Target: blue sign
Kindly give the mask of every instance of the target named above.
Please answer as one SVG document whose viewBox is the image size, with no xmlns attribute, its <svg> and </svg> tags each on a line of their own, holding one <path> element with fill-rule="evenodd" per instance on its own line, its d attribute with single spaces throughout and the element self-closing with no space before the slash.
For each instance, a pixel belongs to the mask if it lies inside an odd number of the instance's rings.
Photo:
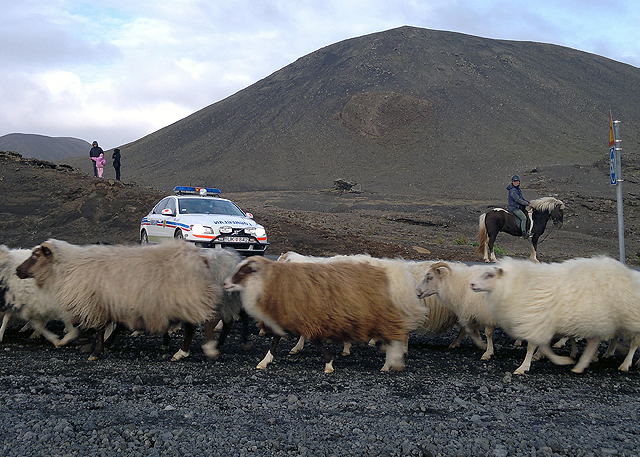
<svg viewBox="0 0 640 457">
<path fill-rule="evenodd" d="M 611 185 L 617 185 L 616 165 L 615 152 L 615 147 L 610 147 L 610 169 L 611 181 Z"/>
</svg>

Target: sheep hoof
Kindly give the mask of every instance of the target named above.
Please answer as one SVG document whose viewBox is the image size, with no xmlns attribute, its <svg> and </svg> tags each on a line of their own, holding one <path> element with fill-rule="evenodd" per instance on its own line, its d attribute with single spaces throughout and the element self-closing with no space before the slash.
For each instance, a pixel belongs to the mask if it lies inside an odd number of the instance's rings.
<svg viewBox="0 0 640 457">
<path fill-rule="evenodd" d="M 248 351 L 253 347 L 253 343 L 251 342 L 246 342 L 242 347 L 242 348 L 244 351 Z"/>
<path fill-rule="evenodd" d="M 629 370 L 629 366 L 623 363 L 618 369 L 620 371 L 624 372 L 628 372 Z"/>
<path fill-rule="evenodd" d="M 577 367 L 573 367 L 571 371 L 575 373 L 579 374 L 583 373 L 584 369 L 585 368 Z"/>
<path fill-rule="evenodd" d="M 324 371 L 326 373 L 333 373 L 334 371 L 333 364 L 332 366 L 333 361 L 326 363 Z"/>
<path fill-rule="evenodd" d="M 490 360 L 492 356 L 492 354 L 490 354 L 484 353 L 481 358 L 481 360 Z"/>
<path fill-rule="evenodd" d="M 342 356 L 349 356 L 352 354 L 348 351 L 343 351 L 342 354 Z"/>
<path fill-rule="evenodd" d="M 266 368 L 266 365 L 265 365 L 261 363 L 257 365 L 256 368 L 257 369 L 261 369 L 261 370 Z"/>
<path fill-rule="evenodd" d="M 190 354 L 189 352 L 183 351 L 181 348 L 179 351 L 174 354 L 171 360 L 172 361 L 178 361 L 183 359 L 189 356 Z"/>
<path fill-rule="evenodd" d="M 88 359 L 88 361 L 97 361 L 98 359 L 98 357 L 94 355 L 91 355 Z"/>
<path fill-rule="evenodd" d="M 217 342 L 215 341 L 210 341 L 202 345 L 202 349 L 206 356 L 211 359 L 217 359 L 220 353 L 218 349 L 217 351 Z"/>
<path fill-rule="evenodd" d="M 527 370 L 522 369 L 522 370 L 519 368 L 514 371 L 514 374 L 518 375 L 522 375 L 526 374 Z"/>
</svg>

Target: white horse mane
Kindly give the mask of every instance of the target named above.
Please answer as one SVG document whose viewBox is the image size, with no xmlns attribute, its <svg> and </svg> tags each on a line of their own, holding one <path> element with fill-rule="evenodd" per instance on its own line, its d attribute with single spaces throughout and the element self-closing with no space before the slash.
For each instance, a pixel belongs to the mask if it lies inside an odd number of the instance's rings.
<svg viewBox="0 0 640 457">
<path fill-rule="evenodd" d="M 539 211 L 551 211 L 556 208 L 564 209 L 564 203 L 560 200 L 554 197 L 548 196 L 550 197 L 544 197 L 537 199 L 533 200 L 530 202 L 533 207 Z"/>
</svg>

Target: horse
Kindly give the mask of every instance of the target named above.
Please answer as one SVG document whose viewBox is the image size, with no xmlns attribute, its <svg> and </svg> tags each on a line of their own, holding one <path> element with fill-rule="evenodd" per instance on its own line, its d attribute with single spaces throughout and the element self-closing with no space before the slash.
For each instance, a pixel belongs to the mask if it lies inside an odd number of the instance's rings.
<svg viewBox="0 0 640 457">
<path fill-rule="evenodd" d="M 522 236 L 520 221 L 513 213 L 501 208 L 496 208 L 481 215 L 479 219 L 479 230 L 478 234 L 479 242 L 477 252 L 483 255 L 485 262 L 497 262 L 493 248 L 497 236 L 500 231 L 516 236 Z M 563 224 L 564 203 L 559 199 L 552 197 L 544 197 L 530 202 L 533 207 L 531 237 L 532 249 L 530 259 L 534 262 L 538 263 L 536 255 L 538 240 L 545 230 L 548 220 L 552 219 L 554 226 L 560 228 Z M 527 220 L 527 225 L 532 221 Z"/>
</svg>

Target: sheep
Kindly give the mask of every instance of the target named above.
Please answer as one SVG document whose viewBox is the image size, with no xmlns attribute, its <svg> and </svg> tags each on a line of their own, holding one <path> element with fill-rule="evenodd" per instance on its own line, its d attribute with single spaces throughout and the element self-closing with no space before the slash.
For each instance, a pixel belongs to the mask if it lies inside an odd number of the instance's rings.
<svg viewBox="0 0 640 457">
<path fill-rule="evenodd" d="M 243 349 L 248 350 L 252 345 L 248 342 L 249 328 L 249 317 L 242 307 L 242 303 L 238 292 L 228 292 L 223 290 L 222 298 L 218 304 L 218 310 L 214 318 L 207 321 L 204 328 L 205 333 L 202 349 L 207 357 L 214 359 L 219 356 L 219 352 L 236 320 L 241 319 L 243 326 L 242 338 L 243 342 Z M 211 249 L 205 248 L 200 251 L 207 257 L 214 283 L 223 288 L 224 281 L 235 269 L 243 258 L 235 249 Z M 218 339 L 214 340 L 214 332 L 219 322 L 223 324 Z"/>
<path fill-rule="evenodd" d="M 471 284 L 473 291 L 486 292 L 490 307 L 502 328 L 513 337 L 528 340 L 527 356 L 515 373 L 524 374 L 530 369 L 531 359 L 536 347 L 555 364 L 566 365 L 575 363 L 572 358 L 556 355 L 549 346 L 554 334 L 587 339 L 587 344 L 582 355 L 572 371 L 580 374 L 587 368 L 595 353 L 600 342 L 619 335 L 631 341 L 630 351 L 618 370 L 628 371 L 640 340 L 640 273 L 630 269 L 616 260 L 606 257 L 571 259 L 562 263 L 536 264 L 524 260 L 504 259 L 494 267 L 483 267 Z"/>
<path fill-rule="evenodd" d="M 269 352 L 256 368 L 262 369 L 272 361 L 276 346 L 281 336 L 290 333 L 309 339 L 319 348 L 324 357 L 326 374 L 333 372 L 333 359 L 322 344 L 322 340 L 347 341 L 367 341 L 373 337 L 388 343 L 383 371 L 403 369 L 403 342 L 408 332 L 417 328 L 427 312 L 418 299 L 406 293 L 407 288 L 411 288 L 413 280 L 404 265 L 390 263 L 383 265 L 355 259 L 323 263 L 308 262 L 298 263 L 271 261 L 261 257 L 252 257 L 241 262 L 234 273 L 225 280 L 225 289 L 229 291 L 240 291 L 243 306 L 248 313 L 271 329 L 275 333 Z"/>
<path fill-rule="evenodd" d="M 417 330 L 422 333 L 442 334 L 454 327 L 458 321 L 456 315 L 449 309 L 440 304 L 437 296 L 433 295 L 421 299 L 424 307 L 429 310 L 428 315 L 423 321 Z M 384 262 L 386 259 L 375 259 L 366 255 L 346 256 L 342 255 L 331 257 L 319 257 L 305 256 L 292 251 L 289 251 L 280 255 L 277 261 L 301 262 L 308 261 L 323 262 L 340 260 L 344 260 L 350 258 L 363 260 L 380 261 Z M 432 261 L 401 261 L 406 265 L 414 280 L 414 285 L 417 285 L 423 278 L 425 273 L 433 263 Z M 294 354 L 300 351 L 304 345 L 304 337 L 300 337 L 299 341 L 289 353 Z M 344 344 L 343 355 L 349 355 L 351 344 L 346 342 Z M 463 330 L 453 342 L 451 347 L 456 347 L 464 334 Z M 369 344 L 374 345 L 376 340 L 371 340 Z M 413 289 L 406 292 L 413 294 Z"/>
<path fill-rule="evenodd" d="M 468 266 L 464 264 L 455 264 L 443 262 L 437 262 L 432 264 L 420 283 L 415 288 L 417 295 L 421 298 L 431 295 L 437 295 L 442 306 L 449 308 L 457 317 L 459 324 L 465 333 L 470 335 L 476 345 L 482 349 L 486 349 L 480 359 L 489 360 L 494 353 L 493 332 L 497 325 L 497 321 L 490 309 L 485 294 L 475 294 L 470 288 L 471 281 L 479 273 L 478 266 Z M 484 328 L 486 337 L 486 344 L 480 339 L 479 328 Z"/>
<path fill-rule="evenodd" d="M 41 335 L 57 347 L 62 347 L 79 336 L 79 331 L 73 324 L 73 316 L 62 309 L 52 295 L 46 293 L 38 289 L 33 279 L 22 280 L 16 274 L 16 268 L 31 255 L 31 251 L 24 249 L 11 249 L 1 244 L 0 249 L 0 309 L 4 314 L 0 328 L 0 341 L 2 341 L 7 327 L 12 317 L 28 322 L 28 325 L 34 329 L 33 337 Z M 66 335 L 61 339 L 55 334 L 46 328 L 47 323 L 52 320 L 60 320 L 64 322 Z"/>
<path fill-rule="evenodd" d="M 98 329 L 97 345 L 88 360 L 96 360 L 103 349 L 105 326 L 111 322 L 121 323 L 132 330 L 144 330 L 152 334 L 165 334 L 172 322 L 183 322 L 185 326 L 185 336 L 181 350 L 173 356 L 173 360 L 179 360 L 189 354 L 189 350 L 197 325 L 213 317 L 222 295 L 222 288 L 214 282 L 209 266 L 208 258 L 197 247 L 178 241 L 150 246 L 124 246 L 96 245 L 76 246 L 60 240 L 50 239 L 33 249 L 31 256 L 16 269 L 20 278 L 34 278 L 38 287 L 53 295 L 63 308 L 74 316 L 82 327 Z"/>
</svg>

